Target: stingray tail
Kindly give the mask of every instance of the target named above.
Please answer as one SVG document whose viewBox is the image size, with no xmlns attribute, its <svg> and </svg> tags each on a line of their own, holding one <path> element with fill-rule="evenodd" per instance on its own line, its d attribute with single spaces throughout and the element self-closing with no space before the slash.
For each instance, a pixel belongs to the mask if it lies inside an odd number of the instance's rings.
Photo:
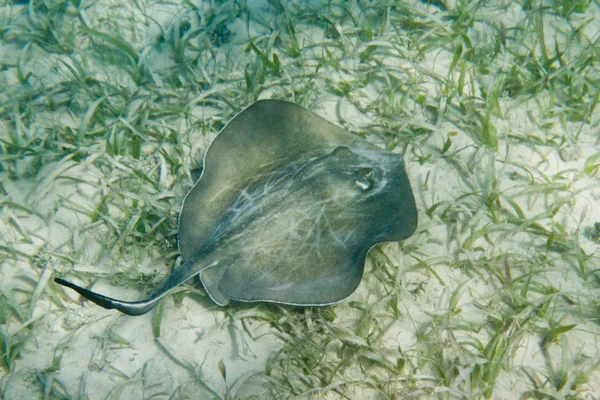
<svg viewBox="0 0 600 400">
<path fill-rule="evenodd" d="M 151 297 L 145 300 L 139 301 L 124 301 L 102 295 L 69 282 L 60 278 L 55 278 L 54 281 L 59 284 L 74 290 L 83 297 L 106 309 L 115 309 L 129 315 L 135 316 L 142 315 L 153 309 L 162 297 L 189 279 L 199 274 L 202 270 L 215 266 L 217 261 L 210 262 L 206 257 L 202 258 L 202 253 L 199 253 L 174 270 L 172 274 L 168 277 L 155 294 Z M 202 261 L 205 261 L 205 267 L 201 267 Z"/>
<path fill-rule="evenodd" d="M 145 314 L 154 308 L 160 298 L 153 297 L 147 300 L 131 302 L 119 300 L 102 295 L 76 285 L 60 278 L 55 278 L 54 281 L 59 284 L 74 290 L 83 297 L 106 309 L 116 309 L 128 315 L 136 316 Z"/>
</svg>

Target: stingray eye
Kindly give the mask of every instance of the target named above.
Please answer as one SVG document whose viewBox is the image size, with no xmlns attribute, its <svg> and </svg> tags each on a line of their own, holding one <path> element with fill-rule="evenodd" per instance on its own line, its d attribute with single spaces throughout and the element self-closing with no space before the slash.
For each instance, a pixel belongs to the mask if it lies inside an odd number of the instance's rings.
<svg viewBox="0 0 600 400">
<path fill-rule="evenodd" d="M 362 170 L 361 168 L 360 174 L 361 178 L 366 179 L 368 179 L 372 177 L 373 175 L 373 170 L 370 168 L 363 168 Z"/>
<path fill-rule="evenodd" d="M 361 191 L 367 191 L 372 188 L 373 183 L 371 178 L 373 177 L 373 172 L 372 168 L 361 168 L 359 171 L 358 175 L 358 179 L 355 180 L 355 183 Z"/>
<path fill-rule="evenodd" d="M 334 148 L 333 154 L 338 158 L 343 158 L 347 157 L 352 154 L 351 150 L 348 147 L 344 146 L 340 146 L 335 149 Z"/>
</svg>

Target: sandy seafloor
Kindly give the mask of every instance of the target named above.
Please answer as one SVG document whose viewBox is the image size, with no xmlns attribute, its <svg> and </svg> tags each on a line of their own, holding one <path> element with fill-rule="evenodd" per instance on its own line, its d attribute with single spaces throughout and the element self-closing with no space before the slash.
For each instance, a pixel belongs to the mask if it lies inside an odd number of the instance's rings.
<svg viewBox="0 0 600 400">
<path fill-rule="evenodd" d="M 247 41 L 274 37 L 275 1 L 205 2 L 193 0 L 189 3 L 100 1 L 64 6 L 65 24 L 88 27 L 124 38 L 139 54 L 138 64 L 150 72 L 154 92 L 171 96 L 169 76 L 179 73 L 168 40 L 182 20 L 201 33 L 211 7 L 240 13 L 222 17 L 231 37 L 209 50 L 217 58 L 226 53 L 225 71 L 194 61 L 196 78 L 206 82 L 185 94 L 185 78 L 177 95 L 188 100 L 179 118 L 158 117 L 147 124 L 157 132 L 178 131 L 180 148 L 181 168 L 175 175 L 152 142 L 143 142 L 142 156 L 134 160 L 126 154 L 106 154 L 107 137 L 94 113 L 101 101 L 60 102 L 20 121 L 18 101 L 40 102 L 39 96 L 19 96 L 19 86 L 51 87 L 69 74 L 70 55 L 54 53 L 25 35 L 40 11 L 14 1 L 0 7 L 0 15 L 8 28 L 2 32 L 0 54 L 3 95 L 0 131 L 3 152 L 0 173 L 0 294 L 3 362 L 0 371 L 0 394 L 5 400 L 48 398 L 130 399 L 286 397 L 315 398 L 499 398 L 575 398 L 598 399 L 600 395 L 598 236 L 593 237 L 594 223 L 600 223 L 600 172 L 591 168 L 600 153 L 598 107 L 582 123 L 545 111 L 562 106 L 548 89 L 515 100 L 502 92 L 494 119 L 498 148 L 490 152 L 468 132 L 478 127 L 453 124 L 450 110 L 432 122 L 429 112 L 447 100 L 437 76 L 447 77 L 455 53 L 440 47 L 407 50 L 406 59 L 375 55 L 371 63 L 357 60 L 362 48 L 401 48 L 402 33 L 390 17 L 395 2 L 389 2 L 387 25 L 378 39 L 360 39 L 352 35 L 352 22 L 341 16 L 338 22 L 326 2 L 284 7 L 304 45 L 340 40 L 347 48 L 337 72 L 331 60 L 320 66 L 317 51 L 297 63 L 272 44 L 284 71 L 277 79 L 269 77 L 257 97 L 299 101 L 326 119 L 363 134 L 381 121 L 375 109 L 366 107 L 379 99 L 394 75 L 361 85 L 344 98 L 328 88 L 357 79 L 368 67 L 416 76 L 414 83 L 430 107 L 399 101 L 393 106 L 414 112 L 398 116 L 398 126 L 433 132 L 426 138 L 405 139 L 395 151 L 403 151 L 420 214 L 419 230 L 400 247 L 392 243 L 378 248 L 397 269 L 395 293 L 374 277 L 380 262 L 368 257 L 365 280 L 348 300 L 331 307 L 336 317 L 327 323 L 314 321 L 319 310 L 259 305 L 216 306 L 200 290 L 177 300 L 166 297 L 158 335 L 155 313 L 133 318 L 99 308 L 51 282 L 56 274 L 122 299 L 140 299 L 139 289 L 112 285 L 108 275 L 116 272 L 158 274 L 157 284 L 176 261 L 176 218 L 182 199 L 194 181 L 203 153 L 221 125 L 252 101 L 252 96 L 226 97 L 244 86 L 244 61 L 254 55 Z M 325 338 L 311 334 L 311 325 L 323 324 L 339 343 L 331 350 L 330 386 L 320 387 L 315 380 L 285 384 L 288 368 L 283 357 L 291 357 L 290 340 Z M 595 51 L 591 65 L 597 64 L 600 17 L 598 2 L 590 2 L 585 12 L 564 23 L 548 16 L 544 28 L 548 52 L 566 41 L 576 25 Z M 169 224 L 170 235 L 161 234 L 155 241 L 133 240 L 133 225 L 146 216 L 144 205 L 161 201 L 165 219 L 149 225 Z M 483 196 L 495 190 L 508 213 L 524 213 L 523 223 L 510 225 L 501 211 L 496 221 L 461 200 L 471 191 Z M 119 65 L 102 65 L 101 52 L 86 63 L 95 80 L 116 82 L 126 92 L 143 91 Z M 507 31 L 528 21 L 525 8 L 509 2 L 498 11 L 480 13 L 483 21 L 501 20 Z M 158 182 L 158 194 L 127 188 L 124 195 L 109 194 L 138 167 Z M 62 158 L 17 151 L 9 143 L 41 147 L 35 137 L 51 142 L 51 129 L 57 129 Z M 493 391 L 485 394 L 482 383 L 473 383 L 475 367 L 489 364 L 494 351 L 501 353 Z M 452 2 L 432 4 L 408 3 L 429 24 L 460 8 Z M 82 132 L 86 139 L 86 157 L 73 156 L 61 132 Z M 322 11 L 335 34 L 292 13 L 305 7 Z M 96 45 L 79 30 L 54 26 L 55 33 L 83 35 L 69 39 L 78 52 Z M 392 293 L 399 294 L 399 315 L 393 320 L 377 306 Z M 468 87 L 487 90 L 496 84 L 492 73 L 479 79 L 466 73 Z M 562 234 L 571 241 L 555 252 L 548 236 L 533 237 L 534 230 Z M 476 23 L 465 29 L 475 47 L 492 33 Z M 375 321 L 366 329 L 355 306 L 370 303 Z M 435 358 L 452 378 L 444 381 L 428 361 Z M 588 75 L 591 92 L 582 101 L 593 99 L 600 75 Z M 369 134 L 368 140 L 383 146 L 390 136 Z M 439 150 L 450 137 L 452 158 L 445 158 Z M 509 70 L 515 61 L 507 55 L 507 66 L 496 63 L 488 68 Z M 508 343 L 502 348 L 475 349 L 499 340 Z M 313 95 L 299 96 L 305 85 L 312 85 Z M 251 11 L 251 19 L 239 12 L 241 3 Z M 47 90 L 43 95 L 61 97 L 65 92 Z M 567 383 L 553 386 L 562 371 Z M 110 218 L 90 218 L 96 209 Z M 570 245 L 574 257 L 558 254 Z M 351 10 L 370 2 L 349 2 Z M 530 268 L 533 256 L 544 268 Z M 529 277 L 534 282 L 527 288 L 520 286 Z M 405 357 L 407 365 L 398 368 L 397 360 Z M 126 120 L 134 111 L 128 109 L 120 118 Z M 585 253 L 585 267 L 575 259 Z M 162 28 L 165 42 L 156 42 Z M 311 365 L 316 372 L 326 361 Z M 563 61 L 555 60 L 558 75 Z"/>
</svg>

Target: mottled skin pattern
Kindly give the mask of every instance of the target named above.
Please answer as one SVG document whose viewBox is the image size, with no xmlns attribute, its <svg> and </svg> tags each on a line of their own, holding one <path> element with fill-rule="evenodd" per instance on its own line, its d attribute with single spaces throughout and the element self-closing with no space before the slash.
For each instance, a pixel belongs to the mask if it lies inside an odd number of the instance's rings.
<svg viewBox="0 0 600 400">
<path fill-rule="evenodd" d="M 348 297 L 361 281 L 366 254 L 378 242 L 401 240 L 411 235 L 417 227 L 417 213 L 413 196 L 401 155 L 385 151 L 333 125 L 297 105 L 279 101 L 260 101 L 234 118 L 215 140 L 206 155 L 203 175 L 187 196 L 180 218 L 180 249 L 185 260 L 148 301 L 126 302 L 103 296 L 60 279 L 56 281 L 75 290 L 88 299 L 106 308 L 114 308 L 131 315 L 140 315 L 152 309 L 161 297 L 190 278 L 199 275 L 208 293 L 217 304 L 224 305 L 231 301 L 265 301 L 301 305 L 321 305 L 334 303 Z M 258 152 L 252 143 L 263 149 Z"/>
</svg>

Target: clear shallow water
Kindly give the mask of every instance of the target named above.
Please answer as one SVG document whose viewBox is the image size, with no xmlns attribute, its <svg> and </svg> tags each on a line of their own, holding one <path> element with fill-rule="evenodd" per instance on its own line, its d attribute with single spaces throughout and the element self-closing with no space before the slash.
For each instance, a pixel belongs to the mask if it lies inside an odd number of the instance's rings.
<svg viewBox="0 0 600 400">
<path fill-rule="evenodd" d="M 1 272 L 2 396 L 11 398 L 70 397 L 108 398 L 234 396 L 307 396 L 345 398 L 424 396 L 512 398 L 536 393 L 565 394 L 575 397 L 597 394 L 597 242 L 598 200 L 597 73 L 593 67 L 597 37 L 597 3 L 554 4 L 537 2 L 478 4 L 370 2 L 210 2 L 178 5 L 122 2 L 58 3 L 10 4 L 2 8 L 1 137 Z M 236 305 L 218 309 L 200 290 L 172 296 L 156 314 L 135 319 L 104 311 L 53 285 L 50 277 L 63 273 L 99 291 L 134 299 L 155 286 L 177 261 L 176 232 L 180 201 L 197 176 L 203 151 L 230 116 L 260 97 L 296 101 L 378 145 L 403 153 L 420 211 L 420 230 L 406 242 L 373 249 L 363 282 L 351 299 L 328 308 L 293 308 L 268 305 Z"/>
</svg>

